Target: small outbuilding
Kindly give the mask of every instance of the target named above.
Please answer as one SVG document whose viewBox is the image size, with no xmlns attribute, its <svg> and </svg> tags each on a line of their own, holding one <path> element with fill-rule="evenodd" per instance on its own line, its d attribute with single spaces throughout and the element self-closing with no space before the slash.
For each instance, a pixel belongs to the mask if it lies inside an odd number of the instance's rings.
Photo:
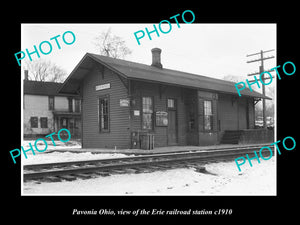
<svg viewBox="0 0 300 225">
<path fill-rule="evenodd" d="M 239 98 L 233 82 L 208 77 L 164 68 L 161 63 L 161 49 L 155 47 L 152 51 L 152 65 L 147 65 L 90 53 L 85 54 L 58 91 L 65 94 L 80 94 L 82 101 L 82 148 L 148 148 L 175 145 L 208 145 L 219 144 L 226 137 L 234 142 L 238 141 L 241 131 L 253 130 L 255 125 L 255 103 L 263 98 L 271 99 L 259 93 L 248 89 L 243 90 L 243 95 Z"/>
</svg>

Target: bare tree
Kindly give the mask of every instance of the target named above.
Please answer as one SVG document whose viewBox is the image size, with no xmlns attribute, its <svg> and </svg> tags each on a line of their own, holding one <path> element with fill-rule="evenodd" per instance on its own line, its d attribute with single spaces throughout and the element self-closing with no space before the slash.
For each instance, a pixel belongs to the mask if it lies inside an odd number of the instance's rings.
<svg viewBox="0 0 300 225">
<path fill-rule="evenodd" d="M 50 61 L 46 61 L 41 59 L 36 61 L 31 61 L 25 60 L 24 69 L 28 70 L 28 75 L 30 80 L 41 81 L 59 82 L 63 82 L 67 74 L 66 71 Z"/>
<path fill-rule="evenodd" d="M 236 82 L 244 81 L 245 78 L 241 76 L 233 75 L 228 75 L 230 74 L 226 75 L 221 79 L 234 82 L 238 83 Z"/>
<path fill-rule="evenodd" d="M 126 45 L 124 40 L 120 37 L 112 34 L 110 27 L 106 32 L 102 32 L 100 35 L 95 38 L 96 42 L 94 44 L 101 55 L 110 56 L 108 57 L 116 58 L 120 58 L 124 59 L 127 55 L 131 54 L 132 52 Z"/>
</svg>

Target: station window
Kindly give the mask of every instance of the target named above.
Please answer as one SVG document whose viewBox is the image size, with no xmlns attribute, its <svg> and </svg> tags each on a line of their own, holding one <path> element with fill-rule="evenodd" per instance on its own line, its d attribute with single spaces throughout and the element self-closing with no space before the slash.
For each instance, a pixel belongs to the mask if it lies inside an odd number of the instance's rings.
<svg viewBox="0 0 300 225">
<path fill-rule="evenodd" d="M 153 129 L 153 101 L 152 97 L 143 97 L 142 100 L 142 114 L 143 112 L 142 119 L 142 129 L 149 129 L 149 130 Z"/>
<path fill-rule="evenodd" d="M 213 117 L 212 110 L 212 101 L 208 100 L 205 100 L 204 103 L 204 130 L 208 131 L 212 130 Z"/>
<path fill-rule="evenodd" d="M 104 97 L 99 98 L 99 131 L 102 132 L 109 132 L 109 98 L 108 96 L 104 96 Z"/>
<path fill-rule="evenodd" d="M 167 104 L 168 108 L 175 108 L 175 99 L 170 99 L 170 97 L 167 101 Z"/>
</svg>

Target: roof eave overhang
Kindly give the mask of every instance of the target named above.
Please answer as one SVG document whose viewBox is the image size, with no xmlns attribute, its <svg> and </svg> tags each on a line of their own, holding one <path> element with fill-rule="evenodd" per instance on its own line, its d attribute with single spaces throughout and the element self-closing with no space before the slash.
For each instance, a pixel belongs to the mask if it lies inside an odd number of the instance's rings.
<svg viewBox="0 0 300 225">
<path fill-rule="evenodd" d="M 169 83 L 165 82 L 146 79 L 140 78 L 135 78 L 128 76 L 125 74 L 114 68 L 114 67 L 91 54 L 90 53 L 86 53 L 70 74 L 65 81 L 61 86 L 58 91 L 58 93 L 70 94 L 70 92 L 64 92 L 65 87 L 69 84 L 70 84 L 74 83 L 74 79 L 75 80 L 78 82 L 78 78 L 77 80 L 73 78 L 80 68 L 88 58 L 89 58 L 102 65 L 114 72 L 120 76 L 126 79 L 141 81 L 145 82 L 158 83 L 166 85 L 179 86 L 191 89 L 202 90 L 213 91 L 219 93 L 229 94 L 238 96 L 238 93 L 228 92 L 219 90 L 209 89 L 210 88 L 205 89 L 198 87 L 189 86 L 185 85 Z M 262 95 L 258 93 L 256 94 L 250 94 L 252 95 L 242 93 L 242 96 L 256 98 L 268 99 L 271 100 L 271 98 Z M 83 79 L 84 75 L 83 77 L 80 79 Z"/>
<path fill-rule="evenodd" d="M 86 53 L 80 61 L 75 67 L 70 74 L 66 79 L 58 90 L 58 93 L 67 93 L 69 92 L 64 92 L 64 88 L 65 90 L 66 85 L 70 83 L 70 81 L 78 69 L 86 59 L 88 57 L 88 53 Z"/>
<path fill-rule="evenodd" d="M 229 92 L 218 90 L 206 88 L 195 87 L 191 86 L 176 84 L 172 84 L 165 82 L 150 80 L 145 79 L 141 78 L 129 78 L 127 79 L 138 81 L 154 83 L 158 84 L 174 86 L 188 88 L 188 89 L 201 90 L 206 91 L 215 92 L 223 94 L 227 94 L 234 95 L 238 96 L 238 93 Z M 240 96 L 255 98 L 260 98 L 265 99 L 272 100 L 272 98 L 266 96 L 262 96 L 258 93 L 257 95 L 253 95 L 243 94 Z"/>
<path fill-rule="evenodd" d="M 72 84 L 76 80 L 75 82 L 78 82 L 78 81 L 83 79 L 83 77 L 79 79 L 75 79 L 74 78 L 74 77 L 79 70 L 82 69 L 93 69 L 91 68 L 82 68 L 82 66 L 87 59 L 89 58 L 93 60 L 97 63 L 99 63 L 124 78 L 128 78 L 126 75 L 117 70 L 113 67 L 106 63 L 95 57 L 91 54 L 90 53 L 86 53 L 84 56 L 76 66 L 58 90 L 58 93 L 65 94 L 73 94 L 68 91 L 66 91 L 66 87 L 71 83 Z"/>
</svg>

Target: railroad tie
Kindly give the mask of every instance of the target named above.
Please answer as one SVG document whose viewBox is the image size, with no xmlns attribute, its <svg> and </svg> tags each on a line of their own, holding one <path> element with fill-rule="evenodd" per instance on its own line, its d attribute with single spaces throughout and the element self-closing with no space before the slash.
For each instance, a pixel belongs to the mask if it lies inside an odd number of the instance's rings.
<svg viewBox="0 0 300 225">
<path fill-rule="evenodd" d="M 59 177 L 68 181 L 71 181 L 76 180 L 76 177 L 71 175 L 59 175 Z"/>
<path fill-rule="evenodd" d="M 99 171 L 94 173 L 101 176 L 105 176 L 103 177 L 107 176 L 110 176 L 110 173 L 108 172 L 103 171 Z"/>
<path fill-rule="evenodd" d="M 76 176 L 82 179 L 88 179 L 92 177 L 92 175 L 90 174 L 76 174 Z"/>
<path fill-rule="evenodd" d="M 135 173 L 136 171 L 136 169 L 126 168 L 125 171 L 127 173 Z"/>
<path fill-rule="evenodd" d="M 121 169 L 114 169 L 110 171 L 112 172 L 110 173 L 115 174 L 123 174 L 127 172 Z"/>
<path fill-rule="evenodd" d="M 44 178 L 42 179 L 48 182 L 59 182 L 62 180 L 58 177 L 52 176 L 47 177 Z"/>
</svg>

